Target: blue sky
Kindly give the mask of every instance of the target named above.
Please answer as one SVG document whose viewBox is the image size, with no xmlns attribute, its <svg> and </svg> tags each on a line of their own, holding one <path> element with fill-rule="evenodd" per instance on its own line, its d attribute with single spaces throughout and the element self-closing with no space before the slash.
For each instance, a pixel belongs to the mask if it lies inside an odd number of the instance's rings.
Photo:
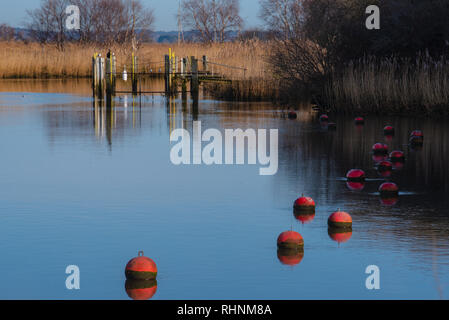
<svg viewBox="0 0 449 320">
<path fill-rule="evenodd" d="M 156 30 L 170 31 L 171 30 L 177 30 L 176 17 L 178 5 L 178 0 L 141 0 L 147 5 L 154 8 L 156 13 Z M 40 0 L 16 0 L 7 4 L 3 4 L 0 13 L 0 23 L 6 23 L 16 27 L 22 26 L 26 16 L 25 12 L 28 9 L 33 9 L 39 6 Z M 241 15 L 245 22 L 245 27 L 252 27 L 259 26 L 261 23 L 257 17 L 259 8 L 258 0 L 240 0 Z"/>
</svg>

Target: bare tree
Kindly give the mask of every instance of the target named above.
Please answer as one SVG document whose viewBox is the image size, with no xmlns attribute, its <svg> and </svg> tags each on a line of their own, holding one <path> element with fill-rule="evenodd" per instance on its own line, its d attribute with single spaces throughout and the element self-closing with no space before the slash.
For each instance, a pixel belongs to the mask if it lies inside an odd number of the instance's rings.
<svg viewBox="0 0 449 320">
<path fill-rule="evenodd" d="M 69 4 L 68 0 L 41 0 L 41 7 L 34 10 L 28 10 L 27 13 L 29 20 L 27 27 L 32 30 L 32 36 L 41 43 L 52 42 L 56 43 L 59 49 L 63 49 L 65 41 L 67 39 L 65 31 L 66 8 Z"/>
<path fill-rule="evenodd" d="M 94 0 L 75 0 L 74 4 L 78 6 L 80 10 L 80 21 L 79 40 L 84 43 L 94 42 L 96 34 L 95 30 L 99 20 L 101 19 L 101 10 L 100 1 Z"/>
<path fill-rule="evenodd" d="M 138 0 L 126 0 L 124 4 L 125 4 L 125 16 L 126 22 L 125 31 L 125 41 L 131 40 L 133 48 L 134 50 L 139 45 L 142 40 L 147 39 L 147 32 L 150 32 L 155 20 L 153 10 L 144 8 L 143 4 Z"/>
<path fill-rule="evenodd" d="M 295 32 L 299 30 L 303 21 L 303 0 L 260 0 L 260 18 L 264 20 L 268 27 L 269 31 L 274 31 L 284 38 L 289 38 L 293 36 Z"/>
<path fill-rule="evenodd" d="M 34 39 L 42 43 L 47 43 L 52 42 L 57 44 L 59 48 L 63 49 L 65 41 L 70 40 L 77 40 L 83 43 L 99 43 L 105 45 L 110 45 L 114 43 L 132 43 L 135 48 L 145 37 L 148 41 L 148 34 L 154 23 L 154 15 L 152 10 L 145 8 L 140 0 L 41 0 L 41 6 L 37 9 L 27 12 L 30 21 L 27 25 Z M 66 7 L 71 4 L 78 6 L 80 10 L 80 29 L 76 32 L 65 30 L 65 23 L 68 16 L 66 12 Z"/>
<path fill-rule="evenodd" d="M 9 41 L 13 40 L 15 35 L 15 29 L 6 24 L 1 24 L 0 27 L 0 40 L 5 41 Z"/>
<path fill-rule="evenodd" d="M 205 42 L 223 42 L 228 39 L 229 33 L 231 31 L 240 31 L 243 25 L 243 21 L 239 14 L 239 0 L 186 0 L 183 4 L 183 22 L 192 29 L 198 31 L 201 35 L 202 40 Z"/>
<path fill-rule="evenodd" d="M 80 28 L 79 37 L 82 42 L 91 42 L 107 44 L 132 42 L 133 46 L 137 46 L 142 40 L 148 40 L 148 34 L 151 30 L 155 20 L 153 10 L 144 7 L 140 0 L 75 0 L 75 4 L 80 8 Z"/>
<path fill-rule="evenodd" d="M 315 96 L 320 94 L 322 90 L 322 83 L 326 81 L 331 71 L 331 66 L 328 53 L 324 47 L 309 38 L 306 26 L 308 12 L 305 12 L 305 5 L 309 1 L 315 0 L 260 0 L 261 8 L 260 17 L 264 19 L 269 27 L 268 30 L 273 32 L 276 36 L 273 47 L 272 53 L 269 59 L 270 64 L 275 77 L 279 79 L 281 84 L 281 90 L 291 97 L 297 95 L 301 96 L 306 93 Z"/>
</svg>

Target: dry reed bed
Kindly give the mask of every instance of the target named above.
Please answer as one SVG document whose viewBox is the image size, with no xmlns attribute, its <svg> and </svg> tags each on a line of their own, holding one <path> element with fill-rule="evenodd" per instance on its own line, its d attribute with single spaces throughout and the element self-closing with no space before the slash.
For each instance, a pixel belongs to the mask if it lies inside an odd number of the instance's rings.
<svg viewBox="0 0 449 320">
<path fill-rule="evenodd" d="M 106 53 L 108 49 L 91 46 L 85 46 L 73 44 L 68 44 L 63 52 L 50 45 L 42 46 L 36 43 L 24 44 L 20 42 L 0 42 L 0 78 L 73 77 L 88 77 L 91 73 L 91 57 L 95 52 Z M 208 56 L 209 61 L 247 69 L 247 71 L 232 69 L 211 64 L 209 66 L 216 73 L 223 74 L 234 79 L 242 79 L 265 78 L 269 72 L 269 68 L 265 58 L 269 52 L 269 44 L 257 41 L 240 42 L 208 45 L 200 44 L 184 44 L 180 45 L 156 44 L 145 44 L 137 52 L 141 66 L 147 69 L 151 67 L 155 72 L 156 67 L 163 66 L 164 55 L 168 54 L 169 48 L 173 49 L 178 57 L 196 56 L 201 59 L 203 55 Z M 131 51 L 123 47 L 111 48 L 117 55 L 118 66 L 129 66 L 131 61 Z"/>
<path fill-rule="evenodd" d="M 442 59 L 435 61 L 428 57 L 420 57 L 413 61 L 393 58 L 384 60 L 379 63 L 371 59 L 362 60 L 355 64 L 348 65 L 341 75 L 334 76 L 328 89 L 327 95 L 330 101 L 331 107 L 339 111 L 354 111 L 404 113 L 408 112 L 415 113 L 430 113 L 434 112 L 449 113 L 449 61 Z"/>
<path fill-rule="evenodd" d="M 208 68 L 215 73 L 221 74 L 233 80 L 232 85 L 224 84 L 208 86 L 216 96 L 247 100 L 253 97 L 270 97 L 273 93 L 273 86 L 266 58 L 270 51 L 270 44 L 265 42 L 257 41 L 211 44 L 211 45 L 187 43 L 179 45 L 175 44 L 146 44 L 140 47 L 137 53 L 140 67 L 146 71 L 152 70 L 156 72 L 163 69 L 164 56 L 172 47 L 177 57 L 195 56 L 199 58 L 206 54 L 208 61 L 247 69 L 246 71 L 228 68 L 211 63 Z M 21 42 L 0 42 L 0 78 L 76 78 L 89 77 L 91 73 L 91 57 L 96 52 L 107 53 L 107 48 L 75 44 L 68 44 L 64 51 L 57 50 L 55 46 L 49 45 L 42 46 L 36 43 L 25 44 Z M 131 52 L 128 47 L 117 46 L 110 49 L 116 53 L 119 73 L 126 67 L 129 72 L 131 61 Z"/>
</svg>

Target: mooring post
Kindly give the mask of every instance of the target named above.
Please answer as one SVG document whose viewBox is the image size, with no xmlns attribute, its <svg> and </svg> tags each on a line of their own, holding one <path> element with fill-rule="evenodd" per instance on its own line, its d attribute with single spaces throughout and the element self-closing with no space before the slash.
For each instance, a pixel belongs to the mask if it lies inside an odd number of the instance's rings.
<svg viewBox="0 0 449 320">
<path fill-rule="evenodd" d="M 179 61 L 178 63 L 179 56 L 178 58 L 175 54 L 173 57 L 173 80 L 172 91 L 173 95 L 175 95 L 177 91 L 178 83 L 180 78 L 178 73 L 179 67 Z"/>
<path fill-rule="evenodd" d="M 191 66 L 192 70 L 191 81 L 191 93 L 194 97 L 194 98 L 198 99 L 199 91 L 199 86 L 198 67 L 198 59 L 192 56 L 191 59 Z"/>
<path fill-rule="evenodd" d="M 187 58 L 183 57 L 181 63 L 181 78 L 182 84 L 181 82 L 182 90 L 182 98 L 183 100 L 187 99 L 187 81 L 186 77 L 187 63 Z"/>
<path fill-rule="evenodd" d="M 165 55 L 165 68 L 164 72 L 165 76 L 165 91 L 166 95 L 169 95 L 170 89 L 170 57 L 169 55 Z"/>
<path fill-rule="evenodd" d="M 170 94 L 173 96 L 176 90 L 176 66 L 177 68 L 176 58 L 174 50 L 171 51 L 170 77 L 170 86 L 171 90 Z"/>
<path fill-rule="evenodd" d="M 106 93 L 109 99 L 109 96 L 115 96 L 116 90 L 116 73 L 116 57 L 114 53 L 108 52 L 106 59 L 106 64 L 105 68 L 106 78 L 105 76 L 106 82 Z"/>
<path fill-rule="evenodd" d="M 205 54 L 202 58 L 203 68 L 203 72 L 206 73 L 207 73 L 208 69 L 208 62 L 207 57 Z"/>
<path fill-rule="evenodd" d="M 186 73 L 191 73 L 191 57 L 187 57 L 186 60 Z"/>
<path fill-rule="evenodd" d="M 137 93 L 137 78 L 138 68 L 137 57 L 132 52 L 132 91 L 133 95 L 136 95 Z"/>
<path fill-rule="evenodd" d="M 185 68 L 184 63 L 184 58 L 182 58 L 180 62 L 180 73 L 179 71 L 180 77 L 184 78 L 182 77 L 184 77 L 184 72 Z"/>
<path fill-rule="evenodd" d="M 184 78 L 187 71 L 187 59 L 185 56 L 183 59 L 182 57 L 181 70 L 182 75 Z"/>
<path fill-rule="evenodd" d="M 95 65 L 97 75 L 96 80 L 96 89 L 95 89 L 97 97 L 102 98 L 103 96 L 104 85 L 105 73 L 105 63 L 104 58 L 101 57 L 101 54 L 98 54 L 95 60 Z"/>
<path fill-rule="evenodd" d="M 112 70 L 111 68 L 112 76 L 112 93 L 115 97 L 116 89 L 116 80 L 117 74 L 116 61 L 116 57 L 114 53 L 112 53 Z"/>
<path fill-rule="evenodd" d="M 175 75 L 176 77 L 179 69 L 179 64 L 178 59 L 180 58 L 175 56 L 174 59 L 175 59 L 174 68 Z"/>
<path fill-rule="evenodd" d="M 109 52 L 106 58 L 106 90 L 107 98 L 110 99 L 110 97 L 112 94 L 112 84 L 113 86 L 112 79 L 112 60 Z"/>
<path fill-rule="evenodd" d="M 94 54 L 92 58 L 92 93 L 94 98 L 96 96 L 97 78 L 97 67 L 96 58 L 97 54 Z"/>
<path fill-rule="evenodd" d="M 173 90 L 173 79 L 174 61 L 174 53 L 170 47 L 169 50 L 169 55 L 168 74 L 168 95 L 170 95 L 171 97 Z"/>
</svg>

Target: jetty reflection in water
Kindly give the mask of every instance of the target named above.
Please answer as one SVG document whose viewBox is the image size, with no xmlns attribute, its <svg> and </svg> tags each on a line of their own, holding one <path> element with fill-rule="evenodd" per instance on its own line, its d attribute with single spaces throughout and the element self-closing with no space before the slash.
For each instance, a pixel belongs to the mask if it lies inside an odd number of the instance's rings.
<svg viewBox="0 0 449 320">
<path fill-rule="evenodd" d="M 332 132 L 320 126 L 317 113 L 307 108 L 299 109 L 297 120 L 288 120 L 284 112 L 268 103 L 236 103 L 220 102 L 203 95 L 198 103 L 180 98 L 117 96 L 108 108 L 107 101 L 91 101 L 89 82 L 0 82 L 0 111 L 0 215 L 0 248 L 2 264 L 0 299 L 129 299 L 124 284 L 123 264 L 136 249 L 143 249 L 159 264 L 161 285 L 152 299 L 295 299 L 448 298 L 449 265 L 449 200 L 447 196 L 449 179 L 449 129 L 443 119 L 377 116 L 366 117 L 364 127 L 356 127 L 352 117 L 329 115 L 338 126 Z M 262 177 L 258 175 L 258 166 L 174 166 L 169 159 L 170 147 L 169 134 L 175 128 L 185 128 L 191 132 L 195 120 L 201 121 L 204 129 L 249 128 L 279 129 L 279 170 L 276 176 Z M 377 142 L 386 142 L 392 150 L 403 150 L 407 159 L 400 171 L 393 169 L 389 177 L 379 176 L 370 148 Z M 305 240 L 304 255 L 279 253 L 273 240 L 293 223 Z M 350 213 L 353 219 L 353 234 L 330 233 L 327 226 L 327 217 L 339 208 Z M 295 217 L 292 213 L 293 201 L 302 194 L 310 195 L 317 203 L 315 217 Z M 74 292 L 64 289 L 65 267 L 70 264 L 79 265 L 81 272 L 81 290 Z M 366 266 L 379 265 L 381 273 L 381 290 L 373 293 L 364 287 Z M 377 190 L 384 181 L 393 181 L 400 187 L 399 197 L 382 204 Z M 352 168 L 362 168 L 368 176 L 364 186 L 347 186 L 344 176 Z M 421 149 L 408 148 L 409 133 L 415 129 L 424 130 L 425 142 Z M 385 140 L 383 129 L 386 124 L 392 124 L 397 130 L 389 142 Z"/>
</svg>

